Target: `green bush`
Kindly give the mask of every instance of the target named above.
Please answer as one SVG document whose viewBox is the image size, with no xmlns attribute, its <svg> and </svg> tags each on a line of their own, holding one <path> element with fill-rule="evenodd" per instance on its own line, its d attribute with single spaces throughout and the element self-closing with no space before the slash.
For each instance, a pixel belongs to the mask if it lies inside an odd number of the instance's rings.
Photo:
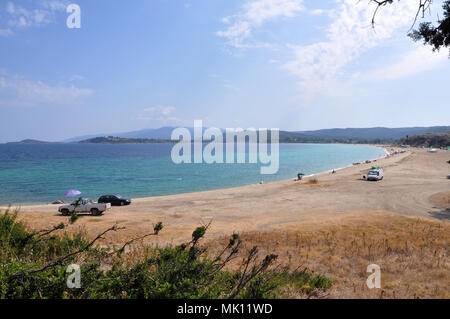
<svg viewBox="0 0 450 319">
<path fill-rule="evenodd" d="M 9 213 L 9 211 L 5 211 L 3 215 L 0 215 L 0 244 L 3 249 L 10 248 L 15 250 L 19 253 L 18 248 L 21 248 L 29 237 L 31 235 L 26 230 L 25 225 L 21 222 L 17 222 L 17 212 Z"/>
<path fill-rule="evenodd" d="M 282 297 L 280 287 L 291 286 L 300 289 L 307 287 L 306 293 L 312 293 L 316 288 L 325 289 L 330 288 L 331 282 L 327 277 L 313 275 L 308 272 L 271 271 L 269 267 L 276 259 L 277 255 L 269 255 L 258 261 L 256 246 L 251 250 L 239 271 L 224 270 L 229 262 L 236 258 L 241 246 L 241 241 L 236 233 L 231 236 L 228 244 L 217 257 L 210 257 L 205 248 L 200 247 L 199 243 L 206 233 L 208 226 L 201 226 L 194 230 L 191 241 L 178 246 L 169 246 L 161 248 L 146 247 L 147 255 L 144 260 L 129 262 L 125 248 L 135 241 L 150 236 L 156 236 L 164 228 L 160 222 L 155 225 L 152 233 L 129 241 L 120 249 L 99 247 L 95 245 L 96 241 L 108 232 L 121 230 L 115 225 L 101 234 L 94 240 L 88 240 L 82 233 L 57 235 L 54 233 L 68 226 L 71 222 L 40 231 L 29 231 L 24 223 L 17 221 L 17 212 L 0 214 L 0 298 L 14 299 L 47 298 L 52 299 L 71 298 L 75 299 L 88 298 L 112 299 L 117 298 L 184 298 L 188 299 L 205 298 L 261 298 Z M 68 289 L 66 283 L 68 275 L 65 270 L 72 263 L 81 264 L 81 289 Z"/>
</svg>

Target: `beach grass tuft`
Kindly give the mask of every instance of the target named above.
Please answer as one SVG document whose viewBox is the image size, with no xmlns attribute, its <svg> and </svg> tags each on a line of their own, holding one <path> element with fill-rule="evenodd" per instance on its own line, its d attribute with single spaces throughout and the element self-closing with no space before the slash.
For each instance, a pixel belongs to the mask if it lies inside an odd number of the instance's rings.
<svg viewBox="0 0 450 319">
<path fill-rule="evenodd" d="M 298 226 L 296 230 L 287 231 L 249 232 L 240 234 L 246 249 L 257 244 L 263 252 L 276 250 L 279 255 L 278 262 L 287 269 L 306 269 L 311 273 L 319 273 L 333 280 L 333 284 L 326 294 L 330 298 L 409 298 L 450 298 L 450 275 L 450 226 L 449 222 L 420 218 L 414 218 L 395 214 L 381 213 L 368 213 L 364 218 L 359 217 L 328 224 Z M 365 283 L 369 274 L 366 267 L 371 264 L 376 264 L 381 267 L 382 289 L 369 289 Z M 291 298 L 303 298 L 307 296 L 299 289 L 286 289 L 284 294 Z M 209 242 L 210 251 L 214 251 L 214 247 L 222 241 Z"/>
</svg>

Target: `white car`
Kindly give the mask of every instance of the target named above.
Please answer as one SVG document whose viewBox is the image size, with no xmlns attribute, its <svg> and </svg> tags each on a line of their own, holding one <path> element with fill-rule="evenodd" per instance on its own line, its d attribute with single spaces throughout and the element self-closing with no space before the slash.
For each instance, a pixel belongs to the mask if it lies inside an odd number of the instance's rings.
<svg viewBox="0 0 450 319">
<path fill-rule="evenodd" d="M 367 180 L 371 181 L 377 181 L 382 180 L 384 176 L 383 173 L 383 169 L 381 168 L 377 168 L 375 169 L 371 169 L 368 174 L 367 179 Z"/>
<path fill-rule="evenodd" d="M 67 216 L 73 212 L 78 213 L 90 213 L 96 216 L 102 215 L 102 213 L 111 208 L 111 203 L 95 203 L 89 199 L 80 199 L 82 200 L 77 200 L 70 204 L 61 206 L 57 210 L 63 214 L 61 215 Z"/>
</svg>

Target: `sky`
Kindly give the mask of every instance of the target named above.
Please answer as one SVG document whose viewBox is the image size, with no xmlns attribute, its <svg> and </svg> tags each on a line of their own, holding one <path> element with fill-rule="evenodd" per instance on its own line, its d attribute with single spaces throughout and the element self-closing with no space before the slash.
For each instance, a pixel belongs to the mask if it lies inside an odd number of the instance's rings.
<svg viewBox="0 0 450 319">
<path fill-rule="evenodd" d="M 408 36 L 419 1 L 402 0 L 380 9 L 373 28 L 371 22 L 374 6 L 367 1 L 347 0 L 144 0 L 123 1 L 97 0 L 22 0 L 16 1 L 0 0 L 0 143 L 28 138 L 57 141 L 79 135 L 114 133 L 165 126 L 192 127 L 194 120 L 203 120 L 203 125 L 225 128 L 279 128 L 283 130 L 304 130 L 353 127 L 393 127 L 450 125 L 450 103 L 448 97 L 450 62 L 448 49 L 433 53 L 430 48 L 414 42 Z M 67 28 L 67 7 L 72 2 L 80 7 L 81 28 Z M 434 1 L 426 20 L 435 21 L 441 10 L 441 1 Z"/>
</svg>

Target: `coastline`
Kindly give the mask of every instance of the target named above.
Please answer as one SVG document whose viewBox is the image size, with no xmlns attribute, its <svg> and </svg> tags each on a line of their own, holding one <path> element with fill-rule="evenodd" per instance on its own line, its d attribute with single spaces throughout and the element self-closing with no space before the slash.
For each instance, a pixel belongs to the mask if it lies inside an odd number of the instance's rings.
<svg viewBox="0 0 450 319">
<path fill-rule="evenodd" d="M 190 195 L 199 194 L 216 191 L 227 190 L 233 190 L 254 185 L 259 185 L 259 183 L 254 183 L 250 184 L 247 184 L 236 186 L 220 188 L 214 188 L 200 191 L 186 192 L 177 193 L 173 194 L 159 195 L 154 196 L 132 197 L 132 201 L 146 200 L 152 198 L 162 198 L 170 196 L 185 195 Z M 371 161 L 375 161 L 386 158 L 389 153 L 386 145 L 372 144 L 356 144 L 334 143 L 330 143 L 333 144 L 346 145 L 375 147 L 384 150 L 385 155 L 380 157 L 374 158 L 368 158 L 367 160 Z M 19 203 L 10 205 L 13 208 L 18 207 L 22 208 L 45 207 L 49 206 L 52 207 L 59 206 L 54 204 L 40 202 L 42 203 Z M 327 170 L 303 176 L 303 178 L 309 178 L 322 175 L 330 173 L 334 170 L 335 171 L 341 171 L 355 166 L 354 164 L 350 164 L 342 167 L 331 168 Z M 292 178 L 282 179 L 274 181 L 264 182 L 265 185 L 276 183 L 292 181 L 296 177 L 292 175 Z M 9 207 L 0 205 L 0 210 L 4 210 Z M 318 144 L 316 143 L 300 143 L 303 144 Z M 365 162 L 361 162 L 362 165 Z"/>
<path fill-rule="evenodd" d="M 307 183 L 312 178 L 304 178 L 301 182 L 293 179 L 223 189 L 134 199 L 131 205 L 113 208 L 100 217 L 84 216 L 78 221 L 76 228 L 82 227 L 91 237 L 102 230 L 115 224 L 125 227 L 124 231 L 105 241 L 106 245 L 123 242 L 124 238 L 129 238 L 147 233 L 154 223 L 160 221 L 166 226 L 157 243 L 176 243 L 190 237 L 192 230 L 199 225 L 214 221 L 208 237 L 213 238 L 227 235 L 231 232 L 290 230 L 306 224 L 311 225 L 340 222 L 349 218 L 365 218 L 379 212 L 430 218 L 437 216 L 446 208 L 445 200 L 450 194 L 446 177 L 448 168 L 448 153 L 443 151 L 434 154 L 418 149 L 408 149 L 406 152 L 377 160 L 377 164 L 384 168 L 385 178 L 378 182 L 369 182 L 362 179 L 373 164 L 361 164 L 341 169 L 334 174 L 324 172 L 313 175 L 319 180 L 315 183 Z M 66 219 L 57 212 L 58 205 L 20 206 L 19 217 L 35 229 L 44 229 L 57 224 Z M 439 194 L 445 199 L 440 206 L 429 199 Z"/>
<path fill-rule="evenodd" d="M 339 171 L 355 166 L 354 164 L 349 164 L 349 165 L 342 167 L 329 169 L 329 170 L 313 174 L 303 176 L 305 178 L 317 176 L 323 174 L 330 173 L 333 171 Z M 383 150 L 384 150 L 385 154 L 384 156 L 372 159 L 367 159 L 369 160 L 373 162 L 373 161 L 377 161 L 385 158 L 390 154 L 387 150 L 386 147 L 388 146 L 382 146 L 374 144 L 350 144 L 353 145 L 362 145 L 380 148 Z"/>
<path fill-rule="evenodd" d="M 450 201 L 449 180 L 447 180 L 449 152 L 441 151 L 432 153 L 419 149 L 409 149 L 405 152 L 377 160 L 377 164 L 384 168 L 385 178 L 378 182 L 370 182 L 362 179 L 362 175 L 367 173 L 372 163 L 353 166 L 338 171 L 334 174 L 324 172 L 316 175 L 318 182 L 308 183 L 309 177 L 301 181 L 285 180 L 276 182 L 210 191 L 137 199 L 130 206 L 114 207 L 102 216 L 81 215 L 76 223 L 58 232 L 72 234 L 82 232 L 92 239 L 105 230 L 115 225 L 120 226 L 120 231 L 110 233 L 97 241 L 101 246 L 120 247 L 131 239 L 149 234 L 156 222 L 162 222 L 164 227 L 157 237 L 146 238 L 130 247 L 130 253 L 138 252 L 146 245 L 162 247 L 184 243 L 192 238 L 192 232 L 197 226 L 211 224 L 203 242 L 214 253 L 226 243 L 231 233 L 238 233 L 243 241 L 241 257 L 253 247 L 258 246 L 261 258 L 270 253 L 278 254 L 280 264 L 296 268 L 300 265 L 319 273 L 323 273 L 335 281 L 330 293 L 331 298 L 379 297 L 379 292 L 365 288 L 367 265 L 374 263 L 383 266 L 383 289 L 389 295 L 412 297 L 431 297 L 448 296 L 448 275 L 448 262 L 443 263 L 438 251 L 445 254 L 449 247 L 450 221 Z M 57 204 L 31 207 L 23 207 L 18 214 L 18 219 L 26 223 L 30 229 L 41 230 L 67 221 L 67 217 L 61 216 L 56 210 Z M 423 258 L 441 266 L 431 267 Z"/>
</svg>

